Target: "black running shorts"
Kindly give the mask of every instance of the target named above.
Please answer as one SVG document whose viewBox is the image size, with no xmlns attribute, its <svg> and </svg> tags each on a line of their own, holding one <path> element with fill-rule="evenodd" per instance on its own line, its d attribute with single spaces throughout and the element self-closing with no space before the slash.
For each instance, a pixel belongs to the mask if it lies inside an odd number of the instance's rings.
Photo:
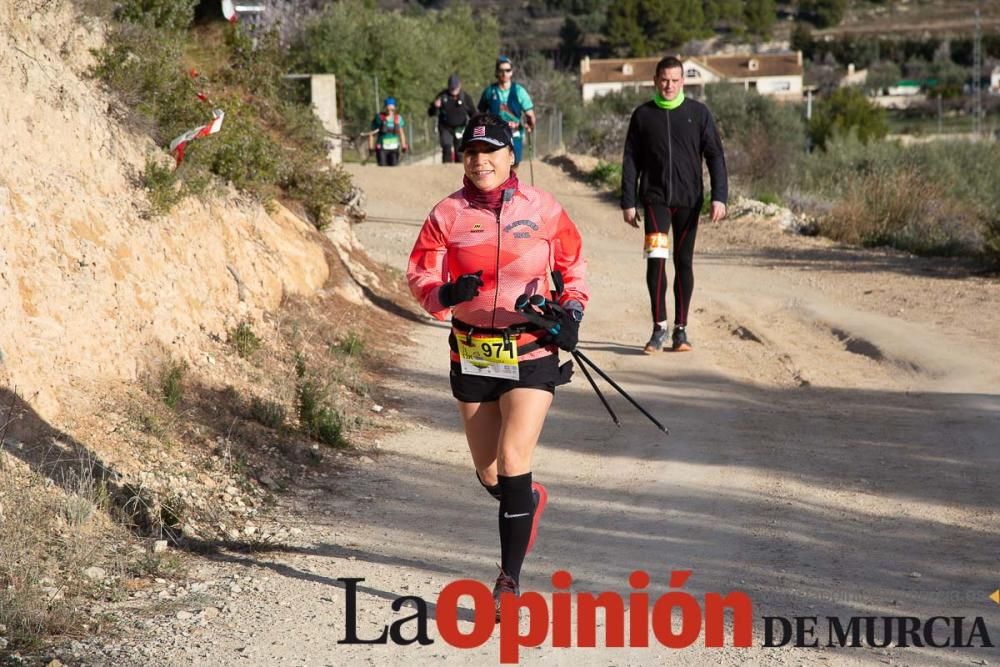
<svg viewBox="0 0 1000 667">
<path fill-rule="evenodd" d="M 525 388 L 540 389 L 553 393 L 556 386 L 567 382 L 569 378 L 564 378 L 560 370 L 558 355 L 551 354 L 536 359 L 520 362 L 518 366 L 520 379 L 515 381 L 504 379 L 462 374 L 460 362 L 451 362 L 450 381 L 453 395 L 458 401 L 472 403 L 498 401 L 501 395 L 515 388 Z M 449 341 L 455 347 L 454 341 Z"/>
</svg>

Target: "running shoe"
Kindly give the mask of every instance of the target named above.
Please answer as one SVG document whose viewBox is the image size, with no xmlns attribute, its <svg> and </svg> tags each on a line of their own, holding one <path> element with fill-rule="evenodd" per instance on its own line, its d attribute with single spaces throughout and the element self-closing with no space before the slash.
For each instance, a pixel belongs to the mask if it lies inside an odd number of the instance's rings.
<svg viewBox="0 0 1000 667">
<path fill-rule="evenodd" d="M 653 354 L 665 348 L 665 341 L 668 331 L 666 327 L 662 328 L 654 328 L 653 332 L 650 339 L 646 344 L 643 351 L 647 354 Z"/>
<path fill-rule="evenodd" d="M 539 523 L 547 503 L 547 491 L 545 487 L 537 482 L 532 482 L 532 492 L 535 506 L 532 521 L 530 536 L 526 551 L 526 555 L 531 552 L 536 539 Z"/>
<path fill-rule="evenodd" d="M 672 350 L 676 352 L 691 351 L 693 348 L 687 338 L 685 328 L 679 326 L 674 328 L 674 331 L 672 337 Z"/>
<path fill-rule="evenodd" d="M 493 589 L 493 597 L 495 601 L 495 618 L 496 622 L 500 622 L 501 596 L 504 593 L 510 593 L 516 596 L 520 595 L 518 583 L 511 577 L 504 572 L 501 568 Z"/>
</svg>

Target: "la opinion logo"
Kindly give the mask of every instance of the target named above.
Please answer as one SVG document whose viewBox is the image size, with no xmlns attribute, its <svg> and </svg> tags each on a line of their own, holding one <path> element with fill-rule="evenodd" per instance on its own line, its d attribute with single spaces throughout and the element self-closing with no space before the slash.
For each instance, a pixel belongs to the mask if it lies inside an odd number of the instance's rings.
<svg viewBox="0 0 1000 667">
<path fill-rule="evenodd" d="M 521 647 L 540 646 L 549 638 L 554 648 L 572 648 L 575 628 L 575 647 L 592 648 L 597 646 L 597 611 L 602 608 L 604 619 L 604 647 L 624 648 L 627 627 L 629 647 L 643 648 L 650 646 L 650 633 L 661 646 L 679 649 L 693 645 L 704 632 L 704 646 L 723 647 L 725 610 L 732 611 L 732 646 L 747 647 L 752 643 L 752 601 L 746 593 L 705 593 L 704 608 L 694 596 L 681 590 L 671 591 L 652 601 L 646 590 L 651 578 L 645 571 L 633 571 L 628 580 L 632 590 L 625 598 L 617 592 L 571 593 L 572 575 L 563 569 L 550 576 L 554 592 L 548 597 L 540 593 L 528 592 L 518 596 L 505 592 L 501 597 L 500 621 L 496 622 L 494 601 L 491 590 L 480 581 L 458 580 L 445 586 L 437 598 L 435 620 L 438 633 L 443 641 L 456 648 L 471 649 L 484 645 L 498 630 L 501 664 L 519 663 Z M 364 578 L 341 578 L 346 590 L 346 620 L 345 637 L 339 644 L 434 644 L 427 632 L 427 603 L 418 596 L 402 596 L 391 603 L 392 610 L 396 612 L 411 604 L 416 612 L 385 626 L 377 637 L 362 640 L 357 634 L 357 586 Z M 472 602 L 473 627 L 465 631 L 459 627 L 460 602 L 465 598 Z M 691 575 L 691 570 L 671 571 L 669 586 L 674 589 L 683 587 Z M 680 612 L 681 628 L 675 629 L 671 620 L 676 610 Z M 523 609 L 528 621 L 526 631 L 522 633 L 520 620 Z"/>
<path fill-rule="evenodd" d="M 725 612 L 732 613 L 731 646 L 750 647 L 753 642 L 753 615 L 751 598 L 744 592 L 706 593 L 702 602 L 682 589 L 692 574 L 689 570 L 671 570 L 669 582 L 670 591 L 652 601 L 646 589 L 651 581 L 647 573 L 637 569 L 627 579 L 632 589 L 625 597 L 616 592 L 589 593 L 569 591 L 574 581 L 570 573 L 561 569 L 550 576 L 554 592 L 549 596 L 529 591 L 518 597 L 507 592 L 501 596 L 500 622 L 496 621 L 492 591 L 479 581 L 459 580 L 444 586 L 437 599 L 435 622 L 441 639 L 455 648 L 472 649 L 483 645 L 498 632 L 500 663 L 519 663 L 521 647 L 540 646 L 548 640 L 553 648 L 593 648 L 598 646 L 598 609 L 603 612 L 604 626 L 603 648 L 622 648 L 628 647 L 647 648 L 653 639 L 665 648 L 680 649 L 694 645 L 702 636 L 704 647 L 721 648 L 725 641 Z M 891 646 L 902 648 L 993 648 L 983 617 L 941 616 L 924 619 L 909 616 L 803 617 L 761 616 L 765 635 L 759 648 L 797 647 L 882 648 Z M 357 586 L 365 578 L 339 578 L 346 590 L 346 629 L 340 644 L 434 644 L 428 634 L 428 605 L 420 596 L 401 596 L 391 603 L 394 613 L 412 605 L 416 612 L 384 626 L 376 638 L 360 638 L 357 626 Z M 472 628 L 463 630 L 459 625 L 460 603 L 466 599 L 472 603 Z M 520 623 L 523 611 L 528 623 Z M 679 629 L 673 621 L 679 615 Z"/>
</svg>

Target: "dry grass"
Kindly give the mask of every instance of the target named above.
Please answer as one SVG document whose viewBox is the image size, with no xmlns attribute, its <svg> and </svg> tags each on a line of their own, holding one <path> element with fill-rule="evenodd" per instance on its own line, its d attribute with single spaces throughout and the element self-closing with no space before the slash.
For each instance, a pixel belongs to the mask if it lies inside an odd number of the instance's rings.
<svg viewBox="0 0 1000 667">
<path fill-rule="evenodd" d="M 859 176 L 846 188 L 841 198 L 830 212 L 819 220 L 819 231 L 822 235 L 847 243 L 866 246 L 887 246 L 922 254 L 948 255 L 969 252 L 981 243 L 981 228 L 973 212 L 965 209 L 945 192 L 939 184 L 930 182 L 913 169 L 904 167 L 894 171 L 887 171 Z"/>
<path fill-rule="evenodd" d="M 82 637 L 98 629 L 102 619 L 91 615 L 90 606 L 96 599 L 120 599 L 132 577 L 150 573 L 180 572 L 179 564 L 139 549 L 125 531 L 110 520 L 107 513 L 109 498 L 106 489 L 94 479 L 88 462 L 61 485 L 51 484 L 12 456 L 0 452 L 0 623 L 10 651 L 34 651 L 48 639 L 56 637 Z M 94 580 L 86 576 L 84 570 L 98 566 L 107 574 Z"/>
<path fill-rule="evenodd" d="M 56 585 L 62 577 L 57 578 L 60 552 L 80 553 L 76 546 L 54 538 L 63 508 L 54 494 L 46 492 L 39 479 L 14 471 L 12 462 L 8 461 L 0 473 L 0 598 L 0 625 L 5 626 L 10 649 L 33 648 L 41 636 L 65 634 L 80 623 L 79 615 L 67 599 L 64 587 Z M 76 570 L 80 562 L 64 561 L 65 567 Z"/>
</svg>

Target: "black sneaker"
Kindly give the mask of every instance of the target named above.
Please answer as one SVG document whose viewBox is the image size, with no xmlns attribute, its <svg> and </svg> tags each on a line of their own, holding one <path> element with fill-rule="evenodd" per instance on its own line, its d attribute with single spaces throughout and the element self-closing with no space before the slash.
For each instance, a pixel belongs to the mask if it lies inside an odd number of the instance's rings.
<svg viewBox="0 0 1000 667">
<path fill-rule="evenodd" d="M 665 342 L 668 332 L 667 328 L 657 328 L 655 326 L 650 339 L 646 344 L 643 351 L 647 354 L 653 354 L 665 348 Z"/>
<path fill-rule="evenodd" d="M 501 567 L 501 569 L 493 589 L 493 597 L 495 601 L 495 618 L 496 622 L 500 622 L 501 600 L 502 593 L 510 593 L 515 596 L 519 596 L 519 585 L 515 580 L 504 572 Z"/>
<path fill-rule="evenodd" d="M 693 347 L 687 339 L 686 332 L 684 327 L 675 327 L 672 336 L 672 350 L 676 352 L 692 351 Z"/>
</svg>

